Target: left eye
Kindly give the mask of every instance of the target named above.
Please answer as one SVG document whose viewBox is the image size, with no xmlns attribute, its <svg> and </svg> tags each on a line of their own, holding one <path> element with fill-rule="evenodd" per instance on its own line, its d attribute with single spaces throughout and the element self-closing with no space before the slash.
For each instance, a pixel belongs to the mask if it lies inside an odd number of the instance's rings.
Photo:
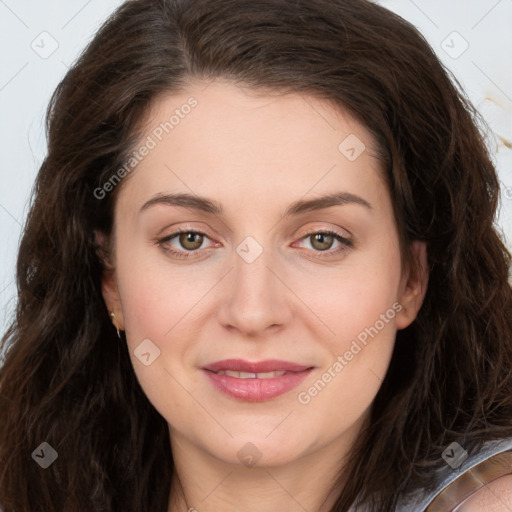
<svg viewBox="0 0 512 512">
<path fill-rule="evenodd" d="M 319 233 L 308 234 L 300 240 L 308 240 L 313 249 L 317 250 L 322 252 L 331 249 L 335 241 L 341 242 L 348 240 L 343 237 L 334 233 L 330 232 L 317 232 Z"/>
<path fill-rule="evenodd" d="M 318 258 L 325 258 L 341 256 L 354 245 L 352 240 L 341 235 L 341 234 L 334 231 L 326 230 L 328 231 L 319 231 L 311 232 L 302 237 L 299 241 L 308 241 L 312 249 L 314 256 Z M 338 242 L 338 246 L 332 249 L 334 242 Z"/>
</svg>

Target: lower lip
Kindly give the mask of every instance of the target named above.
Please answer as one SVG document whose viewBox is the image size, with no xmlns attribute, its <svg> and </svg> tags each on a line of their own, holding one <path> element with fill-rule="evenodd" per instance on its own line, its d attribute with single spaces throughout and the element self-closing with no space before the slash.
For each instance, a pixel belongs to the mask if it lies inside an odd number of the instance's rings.
<svg viewBox="0 0 512 512">
<path fill-rule="evenodd" d="M 309 374 L 312 370 L 312 368 L 298 372 L 288 372 L 281 376 L 272 378 L 262 379 L 253 378 L 245 379 L 220 374 L 207 370 L 203 370 L 214 386 L 220 391 L 231 397 L 244 401 L 253 402 L 265 401 L 281 395 L 291 390 L 299 385 Z"/>
</svg>

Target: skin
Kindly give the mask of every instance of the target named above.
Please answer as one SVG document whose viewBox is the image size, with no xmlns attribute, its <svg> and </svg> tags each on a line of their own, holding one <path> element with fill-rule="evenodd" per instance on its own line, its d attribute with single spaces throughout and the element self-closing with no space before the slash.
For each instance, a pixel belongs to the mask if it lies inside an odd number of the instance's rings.
<svg viewBox="0 0 512 512">
<path fill-rule="evenodd" d="M 370 133 L 350 116 L 323 100 L 292 94 L 285 96 L 242 89 L 227 81 L 217 80 L 211 83 L 193 83 L 182 93 L 158 99 L 148 116 L 141 142 L 192 95 L 199 104 L 168 133 L 123 182 L 115 208 L 115 253 L 112 266 L 104 271 L 103 293 L 107 309 L 115 311 L 115 325 L 124 330 L 137 378 L 152 404 L 167 421 L 177 474 L 173 481 L 168 511 L 184 511 L 192 507 L 199 512 L 226 511 L 328 511 L 337 497 L 329 492 L 335 476 L 366 420 L 373 400 L 387 371 L 397 331 L 414 321 L 423 299 L 428 280 L 425 245 L 415 241 L 412 254 L 423 270 L 402 270 L 397 230 L 390 197 Z M 280 359 L 316 367 L 303 384 L 281 396 L 260 403 L 243 402 L 220 393 L 210 384 L 200 367 L 228 357 L 250 360 Z M 353 340 L 397 302 L 402 308 L 307 405 L 299 402 L 296 394 L 307 389 L 349 349 Z M 179 192 L 206 196 L 222 204 L 225 213 L 221 216 L 178 206 L 156 204 L 140 212 L 142 206 L 155 195 Z M 292 202 L 341 191 L 357 195 L 369 203 L 372 209 L 353 202 L 284 218 L 283 213 Z M 197 253 L 188 259 L 178 259 L 162 250 L 156 242 L 180 228 L 207 233 Z M 327 251 L 307 233 L 331 229 L 352 240 L 353 246 L 336 253 L 342 244 L 334 239 Z M 337 147 L 351 133 L 366 145 L 366 151 L 351 162 Z M 160 356 L 147 367 L 133 354 L 143 339 L 149 339 L 160 349 Z M 248 264 L 235 250 L 250 235 L 264 250 L 254 262 Z M 255 467 L 245 466 L 236 454 L 250 441 L 260 457 Z M 186 253 L 177 236 L 165 245 Z"/>
</svg>

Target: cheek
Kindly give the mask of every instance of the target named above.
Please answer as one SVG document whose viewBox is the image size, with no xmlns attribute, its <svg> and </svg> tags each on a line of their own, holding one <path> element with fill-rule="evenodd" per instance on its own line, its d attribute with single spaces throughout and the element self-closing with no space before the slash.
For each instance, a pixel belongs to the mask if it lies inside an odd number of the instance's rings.
<svg viewBox="0 0 512 512">
<path fill-rule="evenodd" d="M 297 398 L 307 416 L 313 418 L 320 415 L 325 424 L 336 426 L 334 430 L 339 433 L 347 430 L 361 419 L 372 403 L 381 386 L 386 374 L 393 351 L 396 333 L 395 318 L 400 305 L 392 301 L 388 293 L 362 295 L 364 301 L 360 303 L 348 300 L 343 305 L 340 298 L 338 316 L 333 315 L 329 321 L 336 335 L 325 339 L 323 345 L 328 355 L 323 366 L 298 390 Z M 315 431 L 315 423 L 309 426 Z M 328 437 L 332 432 L 323 434 Z"/>
<path fill-rule="evenodd" d="M 191 266 L 172 265 L 157 248 L 134 243 L 129 244 L 127 236 L 123 239 L 120 235 L 118 243 L 117 278 L 123 309 L 126 332 L 129 343 L 133 345 L 145 338 L 155 339 L 162 343 L 177 324 L 181 329 L 194 315 L 194 305 L 198 303 L 211 286 L 208 280 L 208 274 L 202 273 L 200 280 L 198 271 Z"/>
<path fill-rule="evenodd" d="M 378 391 L 387 371 L 395 343 L 397 313 L 403 308 L 397 300 L 401 274 L 399 253 L 390 246 L 387 250 L 370 252 L 360 259 L 332 274 L 328 280 L 322 281 L 329 286 L 320 291 L 309 279 L 305 281 L 303 290 L 316 305 L 316 311 L 322 312 L 322 320 L 329 327 L 330 333 L 322 337 L 322 343 L 328 355 L 321 370 L 302 387 L 299 402 L 307 408 L 322 411 L 333 424 L 340 425 L 350 424 L 363 414 L 370 405 Z"/>
<path fill-rule="evenodd" d="M 208 312 L 215 311 L 215 304 L 211 303 L 209 292 L 219 280 L 219 275 L 211 271 L 198 271 L 193 265 L 187 266 L 172 265 L 152 248 L 126 250 L 126 243 L 123 251 L 122 239 L 118 241 L 117 275 L 119 290 L 122 302 L 126 338 L 133 366 L 138 379 L 149 399 L 156 405 L 162 397 L 162 389 L 181 388 L 171 379 L 169 372 L 180 382 L 185 382 L 190 376 L 186 373 L 194 364 L 194 354 L 201 348 L 197 346 L 201 339 L 202 317 Z M 150 352 L 150 365 L 145 365 L 139 354 Z M 141 347 L 146 347 L 143 353 Z"/>
<path fill-rule="evenodd" d="M 171 319 L 166 312 L 173 309 L 173 301 L 177 300 L 175 294 L 170 290 L 165 293 L 164 283 L 159 283 L 147 272 L 142 273 L 138 270 L 133 270 L 125 274 L 119 273 L 120 282 L 123 282 L 121 293 L 127 339 L 131 345 L 144 338 L 157 339 L 162 338 L 163 334 L 171 328 Z"/>
<path fill-rule="evenodd" d="M 138 381 L 146 396 L 156 409 L 170 421 L 190 414 L 190 398 L 178 383 L 187 383 L 187 377 L 184 371 L 185 359 L 193 348 L 189 341 L 197 338 L 192 331 L 194 327 L 193 316 L 194 311 L 193 306 L 201 297 L 196 297 L 195 287 L 180 278 L 179 274 L 173 278 L 169 275 L 169 270 L 137 257 L 137 253 L 127 253 L 124 257 L 119 259 L 117 268 L 119 287 L 122 302 L 126 339 L 133 368 Z M 193 413 L 197 414 L 197 410 L 193 409 Z M 187 294 L 184 290 L 191 290 Z"/>
<path fill-rule="evenodd" d="M 376 324 L 380 331 L 394 339 L 393 332 L 397 310 L 400 306 L 397 301 L 401 275 L 399 254 L 390 243 L 387 247 L 379 246 L 379 250 L 366 251 L 360 254 L 355 254 L 337 267 L 318 269 L 314 272 L 303 272 L 300 277 L 295 279 L 296 285 L 294 289 L 298 296 L 302 297 L 327 327 L 330 334 L 322 338 L 328 344 L 331 351 L 344 349 L 351 340 Z M 381 315 L 385 315 L 384 324 Z"/>
</svg>

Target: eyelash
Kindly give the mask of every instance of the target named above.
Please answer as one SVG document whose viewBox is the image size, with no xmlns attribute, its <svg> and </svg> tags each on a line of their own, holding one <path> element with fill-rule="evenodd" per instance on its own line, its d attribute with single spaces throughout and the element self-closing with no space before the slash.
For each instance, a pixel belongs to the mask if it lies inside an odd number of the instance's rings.
<svg viewBox="0 0 512 512">
<path fill-rule="evenodd" d="M 182 233 L 194 234 L 198 234 L 203 236 L 209 238 L 207 234 L 201 231 L 197 230 L 184 229 L 176 231 L 169 235 L 155 242 L 164 251 L 179 259 L 186 259 L 192 257 L 202 249 L 198 249 L 191 251 L 178 251 L 167 246 L 165 244 Z M 330 230 L 320 230 L 306 233 L 300 240 L 304 240 L 312 235 L 318 234 L 327 235 L 333 235 L 336 240 L 340 242 L 340 248 L 333 250 L 329 249 L 325 251 L 313 250 L 313 252 L 319 253 L 321 258 L 333 256 L 341 253 L 352 247 L 353 247 L 353 242 L 336 231 Z M 325 252 L 328 256 L 320 255 Z"/>
</svg>

